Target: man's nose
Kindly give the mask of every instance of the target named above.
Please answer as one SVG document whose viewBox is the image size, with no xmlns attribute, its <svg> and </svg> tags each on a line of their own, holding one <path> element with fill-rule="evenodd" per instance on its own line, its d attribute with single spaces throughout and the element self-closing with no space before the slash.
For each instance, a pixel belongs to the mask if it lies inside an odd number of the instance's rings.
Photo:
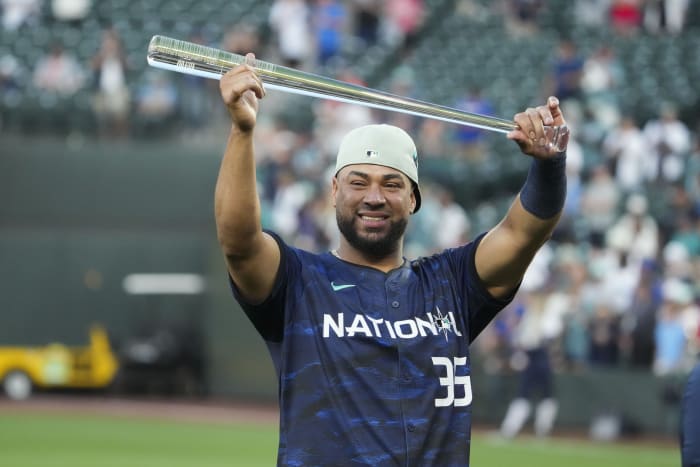
<svg viewBox="0 0 700 467">
<path fill-rule="evenodd" d="M 364 201 L 368 204 L 372 205 L 385 204 L 385 198 L 383 192 L 380 185 L 376 184 L 371 184 L 365 194 Z"/>
</svg>

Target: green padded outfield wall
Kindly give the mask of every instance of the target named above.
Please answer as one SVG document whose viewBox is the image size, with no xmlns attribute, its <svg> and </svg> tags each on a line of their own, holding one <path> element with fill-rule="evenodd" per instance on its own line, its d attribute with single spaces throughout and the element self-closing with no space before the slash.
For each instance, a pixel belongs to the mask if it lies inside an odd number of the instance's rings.
<svg viewBox="0 0 700 467">
<path fill-rule="evenodd" d="M 207 386 L 212 394 L 245 396 L 272 400 L 276 392 L 272 368 L 266 349 L 229 295 L 224 263 L 218 250 L 213 215 L 213 192 L 223 146 L 204 149 L 171 144 L 104 144 L 94 143 L 66 144 L 65 140 L 31 141 L 3 136 L 0 152 L 0 344 L 39 345 L 55 341 L 78 345 L 87 341 L 87 330 L 91 322 L 105 323 L 117 346 L 144 326 L 152 323 L 187 324 L 205 336 Z M 207 277 L 207 292 L 202 295 L 127 295 L 121 284 L 128 273 L 184 273 L 199 273 Z"/>
</svg>

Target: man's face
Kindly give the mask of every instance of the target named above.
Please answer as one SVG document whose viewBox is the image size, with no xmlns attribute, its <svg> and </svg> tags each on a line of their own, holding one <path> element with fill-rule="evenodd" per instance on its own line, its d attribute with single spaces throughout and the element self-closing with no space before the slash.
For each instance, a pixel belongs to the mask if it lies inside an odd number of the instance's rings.
<svg viewBox="0 0 700 467">
<path fill-rule="evenodd" d="M 339 230 L 351 246 L 366 255 L 377 258 L 385 257 L 398 249 L 407 225 L 409 215 L 415 210 L 416 202 L 412 184 L 406 175 L 394 169 L 382 166 L 369 164 L 349 165 L 342 169 L 333 180 L 333 198 Z"/>
</svg>

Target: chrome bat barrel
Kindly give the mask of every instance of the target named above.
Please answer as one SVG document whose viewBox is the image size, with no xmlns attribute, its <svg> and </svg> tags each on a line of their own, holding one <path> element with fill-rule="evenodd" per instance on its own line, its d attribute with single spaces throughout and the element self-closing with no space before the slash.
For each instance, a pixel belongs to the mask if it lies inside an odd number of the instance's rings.
<svg viewBox="0 0 700 467">
<path fill-rule="evenodd" d="M 154 67 L 207 78 L 218 79 L 235 66 L 246 63 L 253 67 L 267 88 L 292 93 L 327 99 L 415 115 L 502 133 L 506 133 L 517 128 L 517 124 L 510 120 L 468 112 L 415 99 L 404 97 L 307 72 L 259 60 L 246 61 L 244 56 L 205 46 L 159 35 L 155 35 L 150 41 L 147 57 L 148 64 Z M 562 142 L 565 146 L 568 135 L 568 127 L 548 127 L 553 147 L 558 147 Z"/>
</svg>

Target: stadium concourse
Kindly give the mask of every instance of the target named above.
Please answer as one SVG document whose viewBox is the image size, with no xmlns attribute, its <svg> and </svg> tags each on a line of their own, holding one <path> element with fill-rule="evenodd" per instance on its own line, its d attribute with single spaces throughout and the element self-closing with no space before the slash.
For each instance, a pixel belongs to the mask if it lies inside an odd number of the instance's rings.
<svg viewBox="0 0 700 467">
<path fill-rule="evenodd" d="M 192 0 L 108 0 L 85 3 L 85 8 L 66 18 L 48 1 L 32 0 L 19 12 L 3 3 L 0 37 L 0 132 L 14 141 L 53 141 L 75 150 L 91 145 L 168 144 L 217 152 L 225 140 L 228 120 L 219 102 L 217 82 L 148 68 L 144 55 L 151 36 L 161 34 L 240 53 L 252 51 L 260 58 L 371 87 L 471 111 L 507 117 L 553 93 L 561 99 L 573 134 L 568 153 L 568 197 L 562 224 L 528 273 L 515 304 L 504 311 L 472 347 L 486 374 L 511 376 L 523 368 L 521 357 L 531 344 L 546 348 L 556 374 L 578 374 L 596 370 L 634 370 L 658 379 L 671 412 L 676 407 L 679 383 L 697 359 L 700 343 L 700 145 L 699 141 L 700 9 L 698 2 L 582 1 L 395 0 L 383 2 L 196 1 Z M 335 245 L 333 211 L 327 195 L 329 172 L 341 136 L 352 127 L 380 121 L 398 125 L 417 137 L 424 202 L 407 235 L 407 256 L 426 254 L 470 240 L 501 216 L 529 165 L 503 136 L 405 115 L 272 92 L 262 101 L 258 127 L 259 181 L 264 204 L 264 224 L 298 246 L 321 252 Z M 669 432 L 670 422 L 661 421 L 656 429 Z"/>
</svg>

